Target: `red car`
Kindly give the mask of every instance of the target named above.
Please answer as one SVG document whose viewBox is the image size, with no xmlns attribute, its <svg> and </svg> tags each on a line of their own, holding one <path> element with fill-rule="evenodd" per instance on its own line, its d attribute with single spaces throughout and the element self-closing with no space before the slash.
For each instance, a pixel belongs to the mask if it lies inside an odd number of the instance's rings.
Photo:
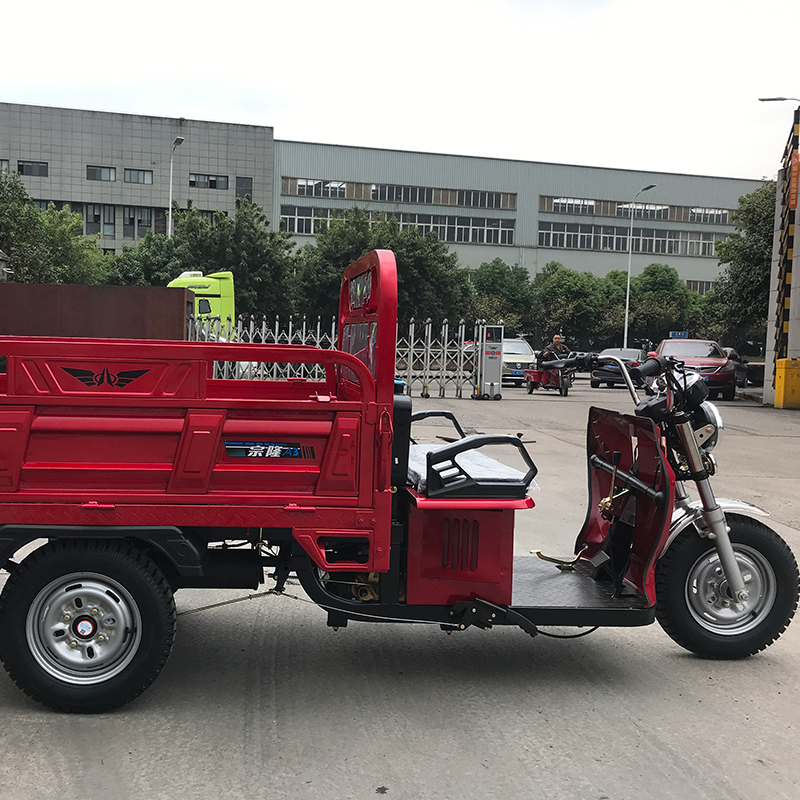
<svg viewBox="0 0 800 800">
<path fill-rule="evenodd" d="M 723 400 L 733 400 L 735 396 L 735 365 L 717 343 L 711 340 L 689 339 L 668 339 L 661 342 L 656 351 L 658 355 L 673 356 L 701 374 L 707 383 L 712 398 L 720 393 Z"/>
</svg>

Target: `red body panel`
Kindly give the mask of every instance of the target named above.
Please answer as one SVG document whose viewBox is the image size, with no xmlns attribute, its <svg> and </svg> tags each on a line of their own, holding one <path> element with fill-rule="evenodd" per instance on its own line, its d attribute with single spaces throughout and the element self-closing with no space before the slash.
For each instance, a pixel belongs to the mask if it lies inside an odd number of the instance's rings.
<svg viewBox="0 0 800 800">
<path fill-rule="evenodd" d="M 561 370 L 527 369 L 524 372 L 526 381 L 529 380 L 543 388 L 559 388 L 561 381 Z"/>
<path fill-rule="evenodd" d="M 658 431 L 653 422 L 647 419 L 592 407 L 590 411 L 587 435 L 587 458 L 596 455 L 610 464 L 614 452 L 621 453 L 619 468 L 630 473 L 635 462 L 635 475 L 652 489 L 665 494 L 663 506 L 659 509 L 649 497 L 638 492 L 633 495 L 633 537 L 630 562 L 625 580 L 645 596 L 650 603 L 655 603 L 655 565 L 668 537 L 674 501 L 674 474 L 662 451 Z M 589 466 L 589 506 L 586 520 L 576 542 L 575 553 L 585 544 L 589 546 L 583 556 L 590 558 L 601 549 L 609 532 L 609 521 L 601 516 L 598 506 L 599 501 L 608 495 L 611 487 L 611 474 Z M 615 494 L 622 487 L 616 485 Z"/>
<path fill-rule="evenodd" d="M 510 605 L 512 593 L 514 513 L 511 509 L 488 510 L 420 508 L 412 506 L 409 520 L 407 601 L 409 605 L 449 605 L 462 600 L 471 600 L 476 597 L 500 605 Z M 496 507 L 502 501 L 493 501 Z"/>
</svg>

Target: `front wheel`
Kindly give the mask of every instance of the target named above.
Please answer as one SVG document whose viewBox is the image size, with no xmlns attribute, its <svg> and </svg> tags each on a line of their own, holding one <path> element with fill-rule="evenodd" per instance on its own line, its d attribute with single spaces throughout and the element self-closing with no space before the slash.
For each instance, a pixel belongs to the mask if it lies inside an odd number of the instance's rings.
<svg viewBox="0 0 800 800">
<path fill-rule="evenodd" d="M 534 388 L 534 384 L 532 380 L 528 379 L 526 382 L 526 391 L 529 395 L 533 393 Z"/>
<path fill-rule="evenodd" d="M 706 658 L 735 659 L 750 656 L 764 649 L 781 635 L 793 617 L 798 601 L 798 567 L 791 550 L 775 532 L 756 520 L 728 513 L 727 522 L 730 527 L 730 537 L 749 595 L 745 602 L 737 602 L 731 595 L 713 542 L 698 536 L 693 526 L 681 533 L 661 559 L 656 574 L 656 615 L 665 632 L 684 648 Z"/>
<path fill-rule="evenodd" d="M 114 541 L 62 540 L 49 543 L 33 552 L 11 574 L 0 597 L 0 656 L 10 676 L 26 693 L 43 704 L 62 711 L 96 713 L 110 710 L 133 700 L 153 682 L 167 661 L 174 639 L 176 613 L 172 593 L 164 575 L 150 558 L 126 542 Z"/>
<path fill-rule="evenodd" d="M 567 397 L 569 392 L 570 382 L 568 378 L 562 376 L 559 386 L 559 392 L 562 397 Z"/>
</svg>

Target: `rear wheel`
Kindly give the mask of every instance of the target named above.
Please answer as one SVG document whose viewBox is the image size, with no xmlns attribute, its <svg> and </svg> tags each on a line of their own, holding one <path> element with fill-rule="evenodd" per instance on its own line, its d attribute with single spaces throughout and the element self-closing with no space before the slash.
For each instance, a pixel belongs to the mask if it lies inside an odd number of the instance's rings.
<svg viewBox="0 0 800 800">
<path fill-rule="evenodd" d="M 593 388 L 600 388 L 601 384 L 602 383 L 598 380 L 590 379 L 590 387 Z"/>
<path fill-rule="evenodd" d="M 123 705 L 138 696 L 154 681 L 167 661 L 174 639 L 176 613 L 171 589 L 160 570 L 151 559 L 127 543 L 117 541 L 59 540 L 46 545 L 30 554 L 11 574 L 0 597 L 0 656 L 13 680 L 30 696 L 47 706 L 70 712 L 103 712 Z"/>
<path fill-rule="evenodd" d="M 734 551 L 750 596 L 744 603 L 734 600 L 728 588 L 716 549 L 708 539 L 699 537 L 693 527 L 679 535 L 661 560 L 656 577 L 656 615 L 665 632 L 683 647 L 706 658 L 735 659 L 755 654 L 776 640 L 789 624 L 798 603 L 798 568 L 791 550 L 775 532 L 756 520 L 732 514 L 726 516 Z"/>
</svg>

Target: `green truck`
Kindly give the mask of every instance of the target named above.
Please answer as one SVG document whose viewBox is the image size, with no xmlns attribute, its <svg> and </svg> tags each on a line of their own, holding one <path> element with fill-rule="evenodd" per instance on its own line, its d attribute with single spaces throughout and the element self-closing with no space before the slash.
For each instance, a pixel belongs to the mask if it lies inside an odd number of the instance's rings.
<svg viewBox="0 0 800 800">
<path fill-rule="evenodd" d="M 194 292 L 195 300 L 194 314 L 198 317 L 219 317 L 224 323 L 229 317 L 233 323 L 236 319 L 235 312 L 234 282 L 232 272 L 226 271 L 213 273 L 205 276 L 200 271 L 185 271 L 177 278 L 168 283 L 168 287 L 176 287 L 189 289 Z"/>
</svg>

